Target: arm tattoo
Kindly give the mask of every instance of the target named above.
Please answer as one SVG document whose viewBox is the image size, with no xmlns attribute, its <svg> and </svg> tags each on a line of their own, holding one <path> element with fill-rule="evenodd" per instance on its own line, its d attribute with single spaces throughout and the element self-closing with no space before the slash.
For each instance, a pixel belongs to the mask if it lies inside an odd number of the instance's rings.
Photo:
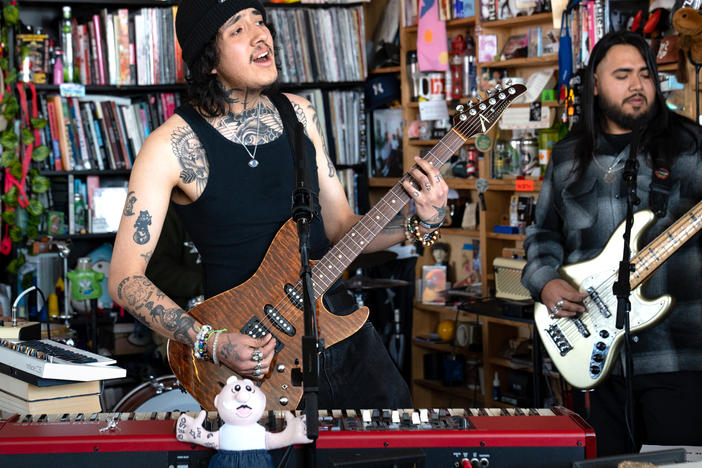
<svg viewBox="0 0 702 468">
<path fill-rule="evenodd" d="M 151 216 L 148 211 L 140 211 L 139 217 L 137 219 L 134 225 L 136 230 L 133 236 L 134 241 L 140 245 L 146 244 L 150 239 L 150 234 L 147 227 L 151 225 Z"/>
<path fill-rule="evenodd" d="M 242 360 L 239 355 L 237 349 L 237 345 L 233 343 L 228 342 L 219 345 L 217 349 L 217 354 L 220 359 L 227 360 L 241 361 Z"/>
<path fill-rule="evenodd" d="M 312 113 L 314 117 L 314 121 L 323 144 L 323 149 L 325 157 L 326 157 L 328 170 L 329 170 L 328 175 L 332 179 L 335 175 L 335 168 L 328 154 L 326 146 L 323 135 L 321 129 L 321 124 L 315 111 L 314 112 L 314 108 L 311 104 L 309 109 L 312 109 Z M 297 118 L 302 123 L 305 130 L 305 134 L 309 137 L 309 134 L 307 128 L 307 120 L 303 110 L 301 106 L 297 104 L 293 104 Z"/>
<path fill-rule="evenodd" d="M 125 301 L 128 309 L 138 320 L 150 328 L 158 327 L 171 334 L 177 341 L 190 344 L 189 332 L 194 331 L 195 320 L 179 307 L 168 308 L 154 302 L 154 297 L 159 298 L 164 296 L 146 276 L 133 276 L 122 279 L 117 290 L 118 299 Z"/>
<path fill-rule="evenodd" d="M 439 222 L 445 218 L 446 212 L 446 207 L 445 205 L 440 207 L 438 206 L 433 206 L 436 211 L 436 215 L 427 220 L 424 221 L 430 223 L 435 223 Z"/>
<path fill-rule="evenodd" d="M 180 179 L 186 184 L 195 182 L 196 186 L 196 192 L 199 197 L 206 185 L 209 173 L 209 167 L 203 146 L 190 127 L 179 127 L 174 130 L 171 136 L 171 144 L 173 152 L 182 168 L 180 175 Z"/>
<path fill-rule="evenodd" d="M 140 254 L 140 255 L 144 260 L 146 264 L 148 264 L 154 252 L 153 248 L 152 250 L 149 251 L 145 253 Z"/>
<path fill-rule="evenodd" d="M 123 212 L 123 216 L 130 216 L 134 215 L 134 210 L 133 212 L 134 205 L 137 200 L 136 196 L 134 191 L 130 191 L 127 196 L 127 198 L 125 202 L 125 206 Z"/>
</svg>

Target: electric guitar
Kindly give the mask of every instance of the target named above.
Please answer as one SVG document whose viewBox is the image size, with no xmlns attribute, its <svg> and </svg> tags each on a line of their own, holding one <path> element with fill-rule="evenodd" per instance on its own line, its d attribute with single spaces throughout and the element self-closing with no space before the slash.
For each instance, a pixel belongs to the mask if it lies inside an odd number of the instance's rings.
<svg viewBox="0 0 702 468">
<path fill-rule="evenodd" d="M 297 230 L 294 222 L 290 220 L 283 225 L 274 238 L 260 266 L 253 276 L 238 286 L 215 296 L 192 308 L 188 313 L 200 322 L 210 324 L 216 329 L 238 330 L 253 337 L 260 338 L 271 332 L 276 339 L 275 357 L 268 373 L 262 380 L 261 387 L 267 397 L 267 410 L 295 409 L 303 393 L 302 387 L 293 385 L 291 371 L 302 366 L 302 351 L 301 338 L 304 333 L 304 326 Z M 330 346 L 348 337 L 361 328 L 368 316 L 368 309 L 364 307 L 347 316 L 335 316 L 323 307 L 322 296 L 350 264 L 410 200 L 401 184 L 402 180 L 412 180 L 406 173 L 375 206 L 321 259 L 312 264 L 312 273 L 319 336 L 324 339 L 325 346 Z M 525 85 L 516 84 L 495 91 L 482 101 L 458 107 L 453 119 L 454 126 L 423 158 L 438 169 L 470 138 L 491 128 L 511 102 L 526 91 Z M 180 383 L 206 410 L 214 410 L 214 398 L 221 390 L 220 382 L 225 382 L 234 372 L 226 367 L 195 358 L 190 346 L 170 339 L 168 346 L 168 357 L 171 368 Z"/>
<path fill-rule="evenodd" d="M 612 260 L 622 257 L 625 222 L 621 222 L 601 253 L 594 259 L 563 267 L 559 270 L 562 277 L 587 296 L 583 302 L 587 312 L 573 318 L 562 318 L 550 319 L 548 307 L 537 302 L 534 311 L 534 320 L 542 342 L 553 362 L 564 379 L 574 387 L 585 389 L 593 388 L 603 381 L 611 371 L 624 335 L 624 329 L 615 328 L 617 301 L 612 289 L 618 273 L 618 261 Z M 680 247 L 702 228 L 702 201 L 690 210 L 639 252 L 637 247 L 639 239 L 645 230 L 654 220 L 654 215 L 649 209 L 635 213 L 631 233 L 630 246 L 634 268 L 630 275 L 631 296 L 630 329 L 632 333 L 652 326 L 664 319 L 674 300 L 669 294 L 653 299 L 647 299 L 642 296 L 642 283 L 666 260 Z"/>
</svg>

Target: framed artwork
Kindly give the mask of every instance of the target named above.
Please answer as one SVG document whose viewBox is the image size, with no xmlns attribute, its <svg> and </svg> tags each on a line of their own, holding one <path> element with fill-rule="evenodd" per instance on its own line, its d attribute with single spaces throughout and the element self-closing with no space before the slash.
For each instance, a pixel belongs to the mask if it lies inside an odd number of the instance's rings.
<svg viewBox="0 0 702 468">
<path fill-rule="evenodd" d="M 421 297 L 422 303 L 444 305 L 446 301 L 447 277 L 447 269 L 446 265 L 429 265 L 427 266 L 423 266 L 422 285 L 422 293 Z"/>
<path fill-rule="evenodd" d="M 395 109 L 380 109 L 372 111 L 373 132 L 372 139 L 372 156 L 369 161 L 369 177 L 399 177 L 403 175 L 402 140 L 403 135 L 402 114 L 402 108 Z"/>
</svg>

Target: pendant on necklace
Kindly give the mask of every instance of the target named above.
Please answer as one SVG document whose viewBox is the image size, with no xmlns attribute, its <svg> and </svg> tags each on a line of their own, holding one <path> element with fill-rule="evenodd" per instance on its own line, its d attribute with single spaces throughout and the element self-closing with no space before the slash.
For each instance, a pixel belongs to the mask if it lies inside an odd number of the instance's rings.
<svg viewBox="0 0 702 468">
<path fill-rule="evenodd" d="M 259 162 L 255 159 L 251 159 L 248 163 L 249 167 L 254 168 L 258 166 L 259 164 Z"/>
</svg>

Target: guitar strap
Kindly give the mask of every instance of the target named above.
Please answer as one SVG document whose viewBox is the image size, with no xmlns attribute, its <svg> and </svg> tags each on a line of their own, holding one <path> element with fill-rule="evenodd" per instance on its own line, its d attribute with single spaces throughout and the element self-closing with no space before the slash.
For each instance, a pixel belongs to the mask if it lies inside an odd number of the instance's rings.
<svg viewBox="0 0 702 468">
<path fill-rule="evenodd" d="M 284 129 L 288 137 L 293 157 L 296 173 L 296 177 L 298 188 L 302 183 L 304 187 L 310 187 L 308 180 L 309 175 L 306 169 L 306 158 L 304 158 L 304 141 L 302 137 L 304 130 L 302 123 L 298 120 L 293 107 L 289 99 L 279 92 L 276 92 L 268 96 L 276 107 L 280 115 Z"/>
<path fill-rule="evenodd" d="M 670 193 L 670 189 L 672 184 L 670 176 L 670 163 L 667 159 L 660 157 L 656 157 L 653 162 L 653 172 L 650 186 L 649 203 L 649 207 L 654 213 L 656 217 L 661 218 L 665 217 L 667 210 L 668 200 Z"/>
</svg>

